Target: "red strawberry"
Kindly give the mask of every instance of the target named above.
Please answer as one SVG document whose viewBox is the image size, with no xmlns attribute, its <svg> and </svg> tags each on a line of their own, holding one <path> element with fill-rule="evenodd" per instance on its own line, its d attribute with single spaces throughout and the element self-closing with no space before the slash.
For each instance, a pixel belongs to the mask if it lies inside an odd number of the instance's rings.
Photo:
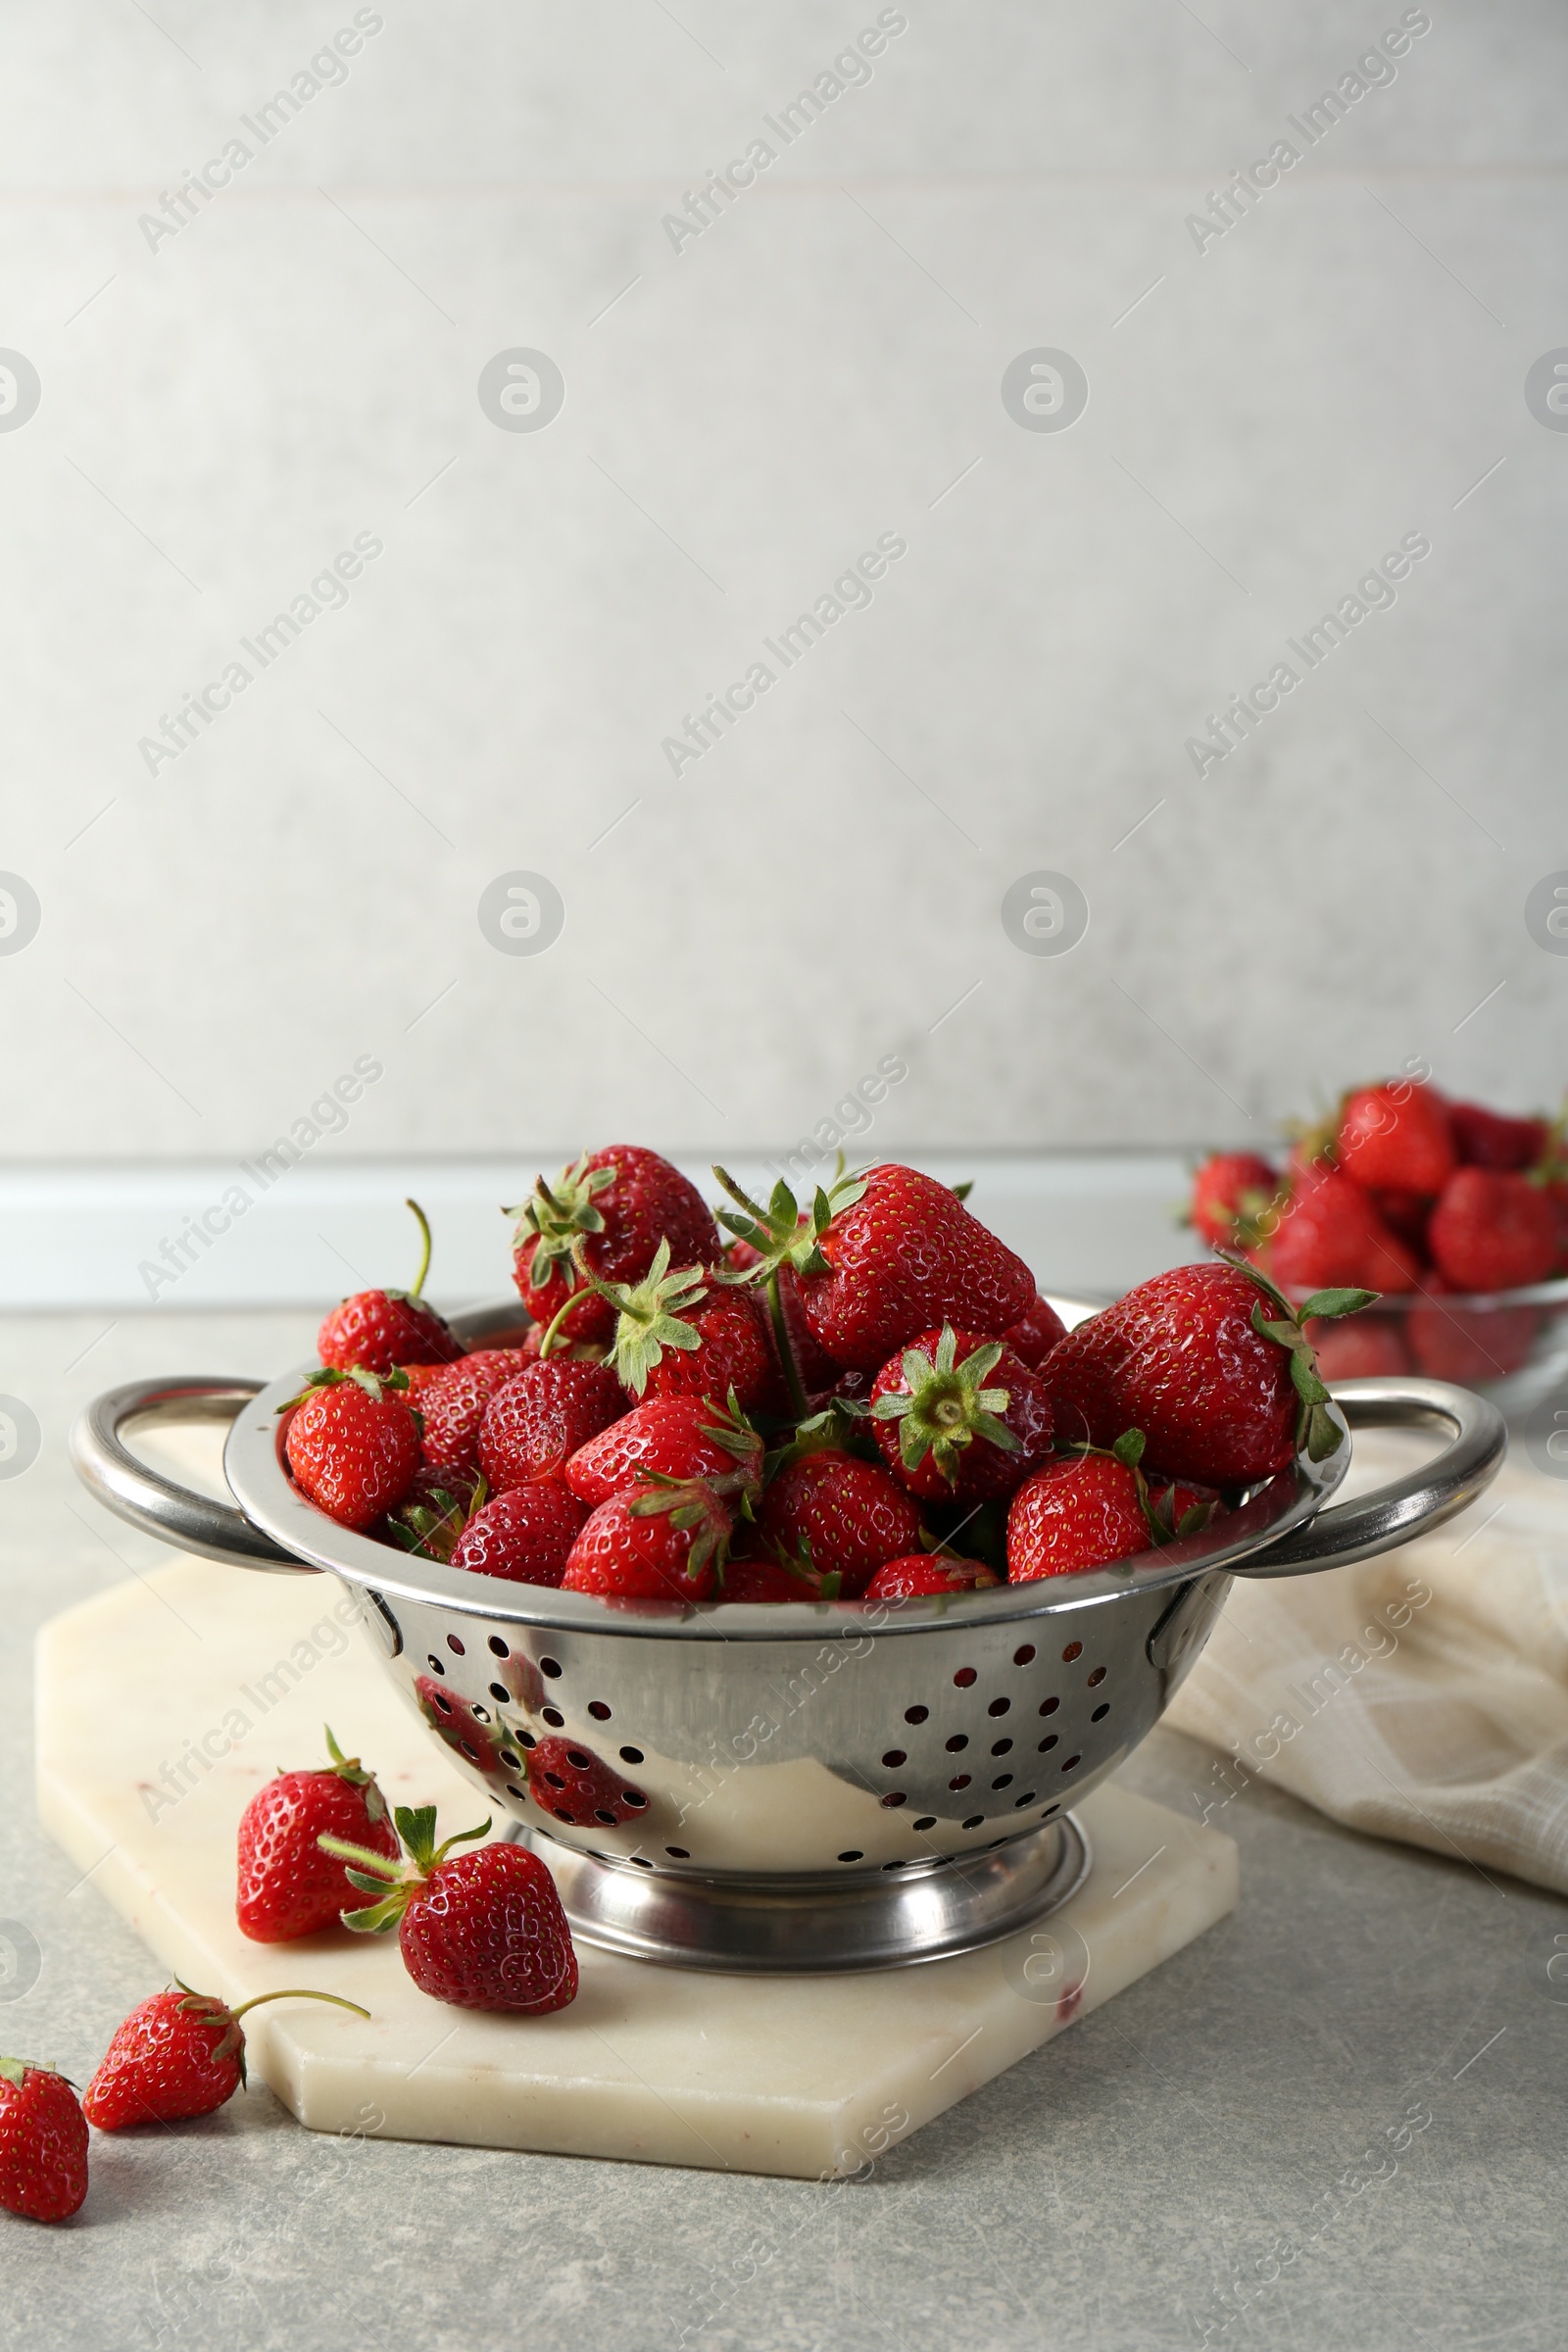
<svg viewBox="0 0 1568 2352">
<path fill-rule="evenodd" d="M 786 1263 L 792 1265 L 809 1328 L 829 1355 L 841 1365 L 873 1372 L 910 1336 L 950 1320 L 964 1329 L 1001 1332 L 1026 1314 L 1036 1296 L 1034 1280 L 1020 1259 L 981 1224 L 948 1187 L 907 1167 L 887 1163 L 818 1193 L 808 1219 L 803 1222 L 787 1185 L 777 1184 L 765 1210 L 742 1193 L 720 1168 L 713 1171 L 745 1215 L 725 1214 L 725 1225 L 759 1250 L 765 1279 Z"/>
<path fill-rule="evenodd" d="M 1410 1347 L 1418 1370 L 1430 1376 L 1466 1385 L 1498 1380 L 1521 1368 L 1530 1358 L 1541 1317 L 1534 1308 L 1467 1309 L 1436 1299 L 1411 1310 L 1408 1318 Z"/>
<path fill-rule="evenodd" d="M 549 1870 L 535 1853 L 507 1841 L 449 1858 L 453 1846 L 488 1836 L 490 1823 L 435 1844 L 436 1810 L 397 1808 L 395 1820 L 409 1857 L 407 1869 L 333 1838 L 328 1848 L 350 1864 L 355 1884 L 377 1899 L 345 1917 L 344 1924 L 361 1933 L 388 1933 L 396 1926 L 402 1956 L 415 1984 L 435 1999 L 474 2009 L 539 2015 L 566 2007 L 578 1992 L 577 1962 L 564 1913 Z"/>
<path fill-rule="evenodd" d="M 880 1566 L 917 1550 L 922 1517 L 908 1494 L 882 1468 L 831 1446 L 810 1450 L 783 1467 L 766 1490 L 758 1519 L 762 1541 L 775 1555 L 807 1566 L 822 1577 L 837 1575 L 844 1597 L 858 1597 Z"/>
<path fill-rule="evenodd" d="M 1428 1259 L 1426 1230 L 1433 1203 L 1427 1196 L 1385 1188 L 1368 1192 L 1367 1196 L 1384 1221 L 1406 1247 L 1415 1262 L 1424 1265 Z"/>
<path fill-rule="evenodd" d="M 407 1386 L 407 1399 L 416 1408 L 420 1406 L 424 1391 L 441 1380 L 454 1368 L 451 1362 L 443 1360 L 438 1362 L 416 1363 L 405 1363 L 394 1367 L 403 1373 Z"/>
<path fill-rule="evenodd" d="M 246 1805 L 238 1827 L 236 1918 L 241 1931 L 254 1941 L 282 1942 L 337 1926 L 341 1912 L 356 1900 L 341 1866 L 321 1851 L 316 1839 L 326 1831 L 397 1857 L 399 1847 L 379 1787 L 357 1759 L 344 1758 L 328 1726 L 324 1734 L 332 1763 L 326 1768 L 279 1772 Z"/>
<path fill-rule="evenodd" d="M 324 1318 L 318 1335 L 318 1353 L 323 1366 L 346 1371 L 359 1367 L 385 1375 L 401 1364 L 451 1362 L 462 1356 L 465 1350 L 444 1320 L 419 1297 L 430 1259 L 431 1240 L 429 1225 L 417 1202 L 407 1201 L 418 1223 L 423 1248 L 416 1279 L 409 1292 L 370 1289 L 346 1298 Z"/>
<path fill-rule="evenodd" d="M 911 1492 L 927 1499 L 980 1502 L 1012 1493 L 1032 1466 L 1052 1450 L 1053 1413 L 1050 1394 L 1041 1378 L 1004 1345 L 948 1326 L 917 1337 L 880 1369 L 872 1388 L 871 1431 L 892 1472 Z"/>
<path fill-rule="evenodd" d="M 1555 1265 L 1558 1245 L 1556 1213 L 1544 1190 L 1519 1173 L 1465 1166 L 1454 1173 L 1445 1187 L 1428 1226 L 1429 1244 L 1439 1271 L 1455 1292 L 1492 1294 L 1545 1281 Z"/>
<path fill-rule="evenodd" d="M 1235 1152 L 1213 1154 L 1195 1171 L 1186 1220 L 1211 1248 L 1234 1249 L 1243 1244 L 1254 1244 L 1270 1230 L 1272 1209 L 1281 1190 L 1279 1177 L 1269 1162 L 1254 1153 Z"/>
<path fill-rule="evenodd" d="M 917 1552 L 882 1565 L 866 1586 L 862 1597 L 868 1600 L 906 1598 L 952 1592 L 965 1592 L 994 1587 L 1000 1580 L 980 1562 L 952 1558 L 940 1553 Z"/>
<path fill-rule="evenodd" d="M 1304 1440 L 1314 1460 L 1338 1449 L 1343 1433 L 1326 1411 L 1327 1396 L 1299 1322 L 1277 1292 L 1251 1271 L 1226 1262 L 1178 1266 L 1144 1283 L 1070 1333 L 1049 1358 L 1045 1376 L 1055 1406 L 1058 1438 L 1082 1437 L 1103 1446 L 1133 1428 L 1147 1433 L 1148 1468 L 1223 1487 L 1255 1482 L 1287 1466 Z M 1335 1317 L 1369 1302 L 1370 1294 L 1348 1289 L 1319 1293 L 1302 1312 Z"/>
<path fill-rule="evenodd" d="M 587 1507 L 556 1480 L 539 1480 L 507 1491 L 477 1510 L 452 1549 L 450 1565 L 474 1573 L 548 1587 L 560 1586 L 573 1543 L 588 1517 Z"/>
<path fill-rule="evenodd" d="M 647 1274 L 638 1285 L 595 1285 L 616 1306 L 617 1318 L 611 1360 L 626 1388 L 637 1397 L 686 1396 L 714 1399 L 733 1396 L 742 1411 L 784 1400 L 778 1393 L 777 1363 L 759 1303 L 749 1291 L 723 1286 L 706 1268 L 690 1266 L 671 1271 L 668 1242 L 662 1241 Z"/>
<path fill-rule="evenodd" d="M 63 2221 L 80 2208 L 88 2189 L 88 2130 L 74 2091 L 65 2077 L 51 2068 L 16 2058 L 0 2057 L 0 2207 L 25 2218 L 45 2222 Z"/>
<path fill-rule="evenodd" d="M 446 1690 L 441 1682 L 428 1674 L 416 1676 L 415 1693 L 419 1712 L 427 1724 L 454 1752 L 483 1772 L 494 1773 L 504 1760 L 500 1752 L 505 1732 L 499 1732 L 488 1718 L 488 1710 L 476 1715 L 472 1703 Z"/>
<path fill-rule="evenodd" d="M 711 1213 L 695 1187 L 666 1160 L 649 1150 L 617 1145 L 583 1156 L 549 1187 L 541 1175 L 529 1200 L 511 1213 L 518 1219 L 514 1271 L 517 1287 L 535 1322 L 549 1327 L 577 1293 L 583 1294 L 561 1321 L 561 1337 L 580 1341 L 608 1338 L 614 1325 L 614 1309 L 586 1287 L 583 1270 L 605 1282 L 636 1282 L 649 1270 L 661 1240 L 666 1240 L 676 1263 L 710 1263 L 718 1255 L 719 1238 Z"/>
<path fill-rule="evenodd" d="M 1411 1251 L 1383 1220 L 1366 1190 L 1332 1170 L 1322 1170 L 1294 1187 L 1269 1245 L 1269 1266 L 1274 1280 L 1291 1295 L 1340 1285 L 1373 1288 L 1383 1293 L 1406 1293 L 1418 1287 L 1420 1269 Z"/>
<path fill-rule="evenodd" d="M 214 2112 L 246 2082 L 245 2036 L 238 2020 L 255 2006 L 273 1999 L 306 1998 L 328 2001 L 367 2019 L 370 2013 L 356 2003 L 331 1994 L 300 1989 L 281 1989 L 258 1995 L 233 2007 L 183 1986 L 154 1995 L 138 2004 L 119 2027 L 82 2098 L 82 2111 L 92 2126 L 107 2132 L 149 2122 L 167 2123 Z"/>
<path fill-rule="evenodd" d="M 573 1544 L 563 1581 L 563 1590 L 597 1593 L 602 1597 L 672 1599 L 690 1603 L 710 1597 L 732 1527 L 728 1510 L 700 1484 L 683 1487 L 643 1486 L 619 1493 L 594 1509 Z"/>
<path fill-rule="evenodd" d="M 1546 1151 L 1550 1134 L 1547 1122 L 1540 1118 L 1508 1116 L 1473 1103 L 1449 1102 L 1448 1113 L 1460 1163 L 1503 1171 L 1524 1171 L 1537 1165 Z"/>
<path fill-rule="evenodd" d="M 1020 1582 L 1094 1568 L 1152 1548 L 1154 1541 L 1147 1519 L 1135 1468 L 1110 1453 L 1085 1452 L 1054 1459 L 1032 1474 L 1015 1493 L 1008 1511 L 1006 1538 L 1008 1582 Z"/>
<path fill-rule="evenodd" d="M 405 1499 L 419 1466 L 419 1424 L 399 1392 L 406 1389 L 402 1374 L 328 1370 L 315 1375 L 300 1398 L 278 1409 L 290 1412 L 285 1441 L 286 1456 L 296 1484 L 320 1510 L 344 1527 L 363 1530 Z"/>
<path fill-rule="evenodd" d="M 1555 1275 L 1568 1274 L 1568 1180 L 1554 1179 L 1544 1184 L 1544 1193 L 1551 1208 L 1554 1224 L 1556 1254 L 1553 1269 Z"/>
<path fill-rule="evenodd" d="M 770 1603 L 817 1601 L 839 1597 L 838 1579 L 822 1579 L 800 1564 L 791 1564 L 764 1554 L 729 1560 L 725 1568 L 722 1585 L 715 1597 L 723 1603 Z"/>
<path fill-rule="evenodd" d="M 477 1435 L 489 1400 L 501 1388 L 527 1368 L 531 1360 L 520 1348 L 478 1350 L 453 1364 L 440 1367 L 435 1377 L 420 1384 L 417 1399 L 423 1423 L 423 1460 L 433 1467 L 477 1469 Z"/>
<path fill-rule="evenodd" d="M 1428 1086 L 1400 1081 L 1351 1092 L 1342 1102 L 1334 1145 L 1335 1159 L 1342 1172 L 1363 1188 L 1387 1188 L 1433 1197 L 1441 1191 L 1457 1161 L 1447 1107 Z"/>
<path fill-rule="evenodd" d="M 842 1369 L 813 1335 L 805 1312 L 793 1267 L 786 1263 L 778 1268 L 778 1300 L 789 1349 L 804 1393 L 808 1396 L 819 1395 L 832 1388 Z M 736 1272 L 749 1272 L 762 1264 L 761 1253 L 745 1240 L 732 1239 L 723 1250 L 724 1266 Z M 770 1336 L 775 1332 L 770 1315 L 768 1325 Z"/>
<path fill-rule="evenodd" d="M 649 1398 L 577 1450 L 566 1462 L 564 1476 L 572 1493 L 592 1507 L 634 1485 L 646 1485 L 653 1476 L 684 1483 L 699 1479 L 716 1482 L 719 1493 L 761 1487 L 762 1441 L 744 1416 L 734 1415 L 700 1397 L 676 1396 Z"/>
<path fill-rule="evenodd" d="M 1051 1350 L 1066 1333 L 1066 1327 L 1054 1309 L 1043 1296 L 1037 1296 L 1033 1304 L 1018 1321 L 1009 1327 L 1003 1335 L 1009 1348 L 1031 1369 L 1038 1370 Z"/>
<path fill-rule="evenodd" d="M 529 1792 L 542 1809 L 571 1826 L 617 1826 L 648 1810 L 648 1797 L 606 1761 L 573 1740 L 559 1737 L 540 1738 L 528 1752 L 526 1769 Z"/>
<path fill-rule="evenodd" d="M 1342 1324 L 1309 1321 L 1305 1327 L 1316 1354 L 1319 1373 L 1326 1382 L 1372 1376 L 1389 1376 L 1407 1373 L 1413 1368 L 1411 1356 L 1399 1330 L 1400 1318 L 1370 1313 Z"/>
<path fill-rule="evenodd" d="M 628 1399 L 615 1373 L 605 1363 L 563 1361 L 554 1356 L 527 1369 L 496 1393 L 486 1408 L 478 1440 L 479 1463 L 492 1493 L 500 1493 L 536 1479 L 559 1478 L 568 1457 L 628 1410 Z"/>
<path fill-rule="evenodd" d="M 1154 1541 L 1168 1541 L 1201 1532 L 1216 1519 L 1228 1516 L 1228 1506 L 1214 1488 L 1190 1481 L 1154 1482 L 1147 1483 L 1146 1515 Z"/>
</svg>

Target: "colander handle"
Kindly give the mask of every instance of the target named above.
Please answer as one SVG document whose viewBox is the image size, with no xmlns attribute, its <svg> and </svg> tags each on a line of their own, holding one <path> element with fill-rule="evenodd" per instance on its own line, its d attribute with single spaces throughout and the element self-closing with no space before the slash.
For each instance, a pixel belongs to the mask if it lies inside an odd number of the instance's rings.
<svg viewBox="0 0 1568 2352">
<path fill-rule="evenodd" d="M 231 1565 L 273 1572 L 318 1574 L 276 1544 L 236 1508 L 187 1489 L 150 1468 L 127 1449 L 121 1433 L 130 1424 L 230 1421 L 266 1384 L 255 1379 L 191 1377 L 129 1382 L 103 1394 L 82 1411 L 71 1432 L 70 1450 L 77 1474 L 94 1497 L 123 1520 L 175 1546 Z"/>
<path fill-rule="evenodd" d="M 1434 1530 L 1471 1503 L 1494 1478 L 1508 1449 L 1504 1419 L 1493 1403 L 1458 1386 L 1420 1377 L 1375 1377 L 1332 1383 L 1332 1394 L 1351 1428 L 1387 1426 L 1446 1429 L 1451 1441 L 1433 1460 L 1354 1500 L 1329 1506 L 1279 1542 L 1236 1564 L 1237 1576 L 1266 1578 L 1302 1574 L 1370 1557 Z"/>
</svg>

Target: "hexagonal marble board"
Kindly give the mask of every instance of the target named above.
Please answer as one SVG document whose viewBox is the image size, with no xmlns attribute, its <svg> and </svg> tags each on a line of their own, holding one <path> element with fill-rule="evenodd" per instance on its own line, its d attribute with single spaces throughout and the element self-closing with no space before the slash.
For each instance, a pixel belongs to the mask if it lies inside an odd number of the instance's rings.
<svg viewBox="0 0 1568 2352">
<path fill-rule="evenodd" d="M 247 1942 L 233 1921 L 234 1834 L 243 1806 L 274 1769 L 322 1760 L 321 1723 L 376 1769 L 390 1802 L 437 1802 L 445 1832 L 474 1819 L 474 1794 L 401 1700 L 354 1625 L 358 1605 L 329 1577 L 271 1576 L 183 1559 L 55 1617 L 38 1638 L 37 1795 L 42 1821 L 172 1975 L 232 2001 L 300 1981 L 362 2001 L 369 2023 L 324 2005 L 268 2006 L 247 2022 L 251 2067 L 307 2128 L 812 2178 L 849 2175 L 1192 1940 L 1234 1906 L 1239 1883 L 1234 1843 L 1110 1784 L 1080 1808 L 1095 1864 L 1080 1891 L 1039 1928 L 960 1958 L 893 1971 L 810 1978 L 734 1978 L 639 1964 L 580 1945 L 581 1990 L 571 2008 L 544 2019 L 495 2017 L 442 2006 L 413 1986 L 393 1939 L 327 1934 L 282 1947 Z"/>
</svg>

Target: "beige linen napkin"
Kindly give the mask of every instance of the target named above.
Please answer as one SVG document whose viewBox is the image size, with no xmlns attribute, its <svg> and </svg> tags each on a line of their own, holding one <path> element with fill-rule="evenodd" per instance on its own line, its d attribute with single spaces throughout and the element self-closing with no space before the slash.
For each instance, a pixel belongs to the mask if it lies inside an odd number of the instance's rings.
<svg viewBox="0 0 1568 2352">
<path fill-rule="evenodd" d="M 1357 1830 L 1417 1844 L 1568 1892 L 1568 1485 L 1537 1472 L 1519 1448 L 1479 1502 L 1435 1534 L 1349 1568 L 1267 1582 L 1236 1581 L 1219 1624 L 1164 1720 L 1222 1752 L 1200 1801 L 1206 1820 L 1223 1822 L 1223 1807 L 1253 1776 L 1268 1780 Z M 1360 1438 L 1346 1494 L 1364 1492 L 1431 1452 L 1420 1441 L 1372 1432 Z"/>
</svg>

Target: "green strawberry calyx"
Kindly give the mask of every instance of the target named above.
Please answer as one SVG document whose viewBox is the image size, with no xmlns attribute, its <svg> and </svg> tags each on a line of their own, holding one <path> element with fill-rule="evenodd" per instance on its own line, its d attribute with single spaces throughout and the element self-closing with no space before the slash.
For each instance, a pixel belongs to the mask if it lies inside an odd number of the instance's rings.
<svg viewBox="0 0 1568 2352">
<path fill-rule="evenodd" d="M 675 1481 L 653 1472 L 645 1474 L 647 1482 L 627 1504 L 628 1515 L 636 1519 L 666 1515 L 671 1527 L 694 1536 L 682 1573 L 694 1582 L 711 1561 L 721 1576 L 728 1554 L 730 1531 L 727 1515 L 714 1508 L 713 1483 L 706 1480 Z"/>
<path fill-rule="evenodd" d="M 802 1533 L 797 1538 L 792 1550 L 777 1537 L 763 1537 L 761 1546 L 763 1553 L 802 1583 L 805 1597 L 829 1601 L 840 1598 L 843 1572 L 839 1570 L 823 1572 L 816 1568 L 808 1539 Z"/>
<path fill-rule="evenodd" d="M 809 1209 L 803 1212 L 792 1190 L 782 1178 L 775 1183 L 765 1207 L 749 1196 L 721 1166 L 714 1164 L 712 1174 L 738 1207 L 716 1211 L 718 1224 L 759 1252 L 759 1264 L 728 1272 L 724 1279 L 741 1284 L 762 1282 L 788 1263 L 797 1273 L 825 1274 L 832 1269 L 820 1247 L 820 1238 L 838 1212 L 853 1205 L 866 1193 L 868 1178 L 863 1174 L 838 1173 L 827 1190 L 817 1186 Z"/>
<path fill-rule="evenodd" d="M 711 1278 L 703 1267 L 690 1266 L 670 1271 L 670 1250 L 667 1237 L 662 1239 L 646 1274 L 636 1284 L 607 1283 L 588 1269 L 579 1250 L 575 1265 L 586 1286 L 617 1309 L 617 1325 L 609 1359 L 625 1386 L 641 1397 L 650 1373 L 662 1360 L 666 1348 L 689 1352 L 702 1347 L 702 1336 L 685 1316 L 702 1306 Z"/>
<path fill-rule="evenodd" d="M 392 1539 L 410 1552 L 446 1563 L 466 1526 L 488 1500 L 488 1485 L 481 1473 L 475 1480 L 470 1498 L 466 1502 L 463 1496 L 444 1485 L 430 1487 L 424 1499 L 405 1501 L 388 1514 L 384 1524 Z"/>
<path fill-rule="evenodd" d="M 452 1835 L 438 1845 L 435 1840 L 436 1807 L 396 1807 L 393 1822 L 409 1859 L 406 1863 L 323 1832 L 317 1839 L 319 1848 L 350 1865 L 345 1874 L 352 1885 L 378 1897 L 372 1904 L 341 1914 L 342 1925 L 357 1933 L 382 1934 L 397 1926 L 415 1893 L 421 1887 L 456 1845 L 487 1838 L 493 1825 L 489 1817 L 475 1829 Z"/>
<path fill-rule="evenodd" d="M 979 1438 L 1004 1453 L 1018 1450 L 1019 1441 L 999 1416 L 1006 1411 L 1011 1397 L 1008 1389 L 984 1386 L 1004 1354 L 1003 1343 L 988 1342 L 957 1362 L 956 1336 L 952 1324 L 945 1324 L 931 1354 L 912 1347 L 904 1351 L 902 1362 L 905 1390 L 886 1393 L 871 1405 L 871 1417 L 883 1421 L 898 1420 L 899 1454 L 906 1469 L 915 1471 L 929 1456 L 948 1484 L 956 1485 L 963 1449 Z"/>
<path fill-rule="evenodd" d="M 351 1383 L 359 1387 L 375 1402 L 381 1402 L 387 1394 L 407 1393 L 411 1386 L 406 1372 L 399 1367 L 383 1375 L 363 1367 L 357 1366 L 346 1370 L 334 1368 L 318 1368 L 311 1373 L 301 1391 L 276 1408 L 279 1414 L 293 1410 L 306 1401 L 315 1393 Z M 422 1417 L 411 1407 L 420 1425 L 422 1435 Z"/>
<path fill-rule="evenodd" d="M 344 1755 L 329 1725 L 323 1725 L 324 1739 L 330 1760 L 327 1770 L 348 1785 L 365 1791 L 365 1803 L 368 1816 L 372 1822 L 385 1818 L 387 1810 L 385 1800 L 373 1774 L 365 1768 L 358 1757 L 351 1758 Z"/>
<path fill-rule="evenodd" d="M 1253 1330 L 1289 1350 L 1291 1376 L 1298 1397 L 1297 1446 L 1304 1446 L 1314 1464 L 1336 1453 L 1344 1441 L 1345 1432 L 1330 1410 L 1331 1393 L 1318 1371 L 1315 1356 L 1303 1325 L 1311 1319 L 1336 1319 L 1360 1311 L 1377 1300 L 1379 1293 L 1355 1287 L 1329 1288 L 1313 1294 L 1297 1308 L 1258 1267 L 1221 1252 L 1222 1256 L 1250 1278 L 1279 1311 L 1275 1316 L 1264 1315 L 1262 1299 L 1253 1304 L 1250 1320 Z"/>
<path fill-rule="evenodd" d="M 174 1981 L 183 1995 L 176 2008 L 193 2016 L 219 2035 L 210 2054 L 217 2063 L 233 2057 L 237 2062 L 240 2085 L 246 2084 L 245 2035 L 238 2020 L 251 2009 L 269 2001 L 289 1998 L 306 1998 L 324 2001 L 368 2019 L 372 2013 L 355 2001 L 311 1988 L 280 1988 L 258 1994 L 231 2006 L 217 1996 L 197 1992 L 176 1977 Z"/>
<path fill-rule="evenodd" d="M 20 2089 L 29 2074 L 59 2076 L 61 2080 L 71 2082 L 71 2079 L 64 2076 L 61 2070 L 45 2062 L 5 2055 L 0 2057 L 0 2080 Z"/>
<path fill-rule="evenodd" d="M 563 1273 L 573 1291 L 577 1286 L 577 1250 L 587 1237 L 605 1232 L 605 1219 L 594 1199 L 613 1183 L 617 1171 L 612 1164 L 589 1170 L 585 1152 L 574 1164 L 560 1172 L 553 1189 L 540 1173 L 533 1192 L 524 1202 L 502 1212 L 517 1220 L 519 1243 L 532 1236 L 537 1244 L 529 1266 L 529 1287 L 543 1288 L 556 1271 Z"/>
</svg>

